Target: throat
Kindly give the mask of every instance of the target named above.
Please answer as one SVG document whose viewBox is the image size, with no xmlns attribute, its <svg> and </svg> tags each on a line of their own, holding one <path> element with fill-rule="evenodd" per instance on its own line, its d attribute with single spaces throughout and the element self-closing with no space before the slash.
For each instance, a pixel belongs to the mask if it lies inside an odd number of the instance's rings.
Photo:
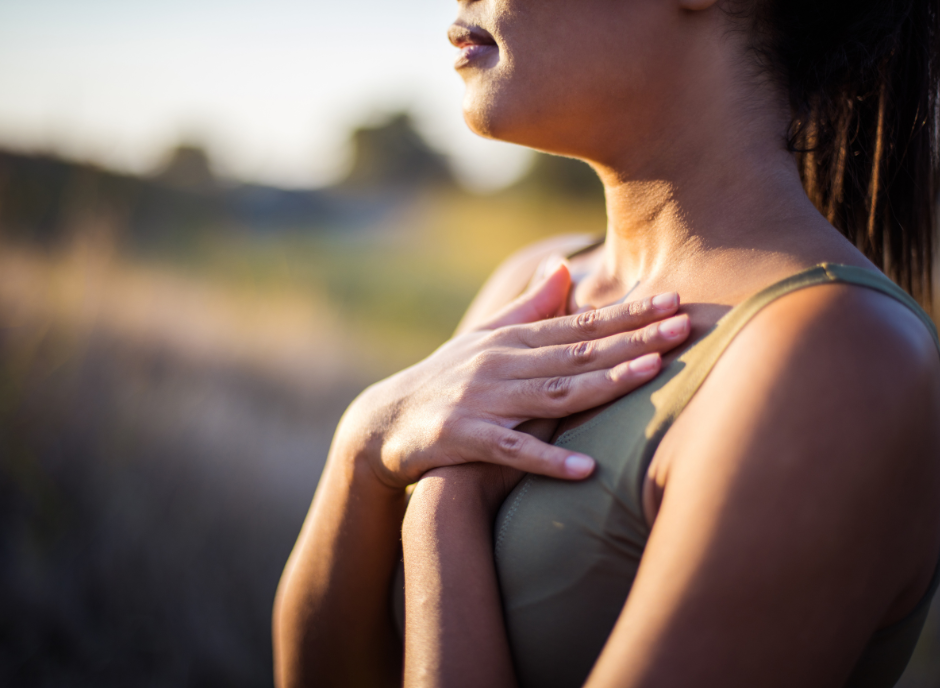
<svg viewBox="0 0 940 688">
<path fill-rule="evenodd" d="M 613 275 L 606 274 L 602 266 L 595 261 L 592 265 L 580 269 L 576 267 L 572 271 L 573 286 L 569 294 L 567 307 L 570 314 L 576 313 L 583 310 L 601 308 L 614 305 L 628 301 L 641 286 L 642 280 L 636 279 L 626 282 Z"/>
</svg>

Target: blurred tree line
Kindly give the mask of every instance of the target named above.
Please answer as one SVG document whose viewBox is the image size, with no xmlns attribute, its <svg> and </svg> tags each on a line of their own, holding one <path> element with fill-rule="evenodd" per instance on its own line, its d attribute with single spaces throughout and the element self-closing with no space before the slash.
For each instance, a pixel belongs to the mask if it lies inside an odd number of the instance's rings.
<svg viewBox="0 0 940 688">
<path fill-rule="evenodd" d="M 238 231 L 259 233 L 285 231 L 318 231 L 373 226 L 382 216 L 408 202 L 417 194 L 429 191 L 460 192 L 447 160 L 423 139 L 408 114 L 400 113 L 375 126 L 361 127 L 352 132 L 353 162 L 348 176 L 333 188 L 294 190 L 256 184 L 236 184 L 217 177 L 207 151 L 194 143 L 184 143 L 171 150 L 162 164 L 149 175 L 131 175 L 50 155 L 0 151 L 0 237 L 52 245 L 92 226 L 120 245 L 133 250 L 185 248 L 194 238 L 207 233 Z M 602 188 L 594 173 L 582 162 L 538 153 L 527 175 L 502 193 L 601 200 Z"/>
<path fill-rule="evenodd" d="M 51 155 L 0 151 L 0 686 L 271 686 L 270 614 L 275 587 L 312 495 L 336 424 L 349 401 L 368 383 L 425 355 L 450 334 L 483 278 L 509 251 L 551 233 L 603 229 L 602 212 L 584 217 L 581 200 L 600 201 L 599 186 L 585 164 L 541 155 L 516 186 L 483 199 L 460 189 L 447 159 L 424 140 L 407 114 L 352 132 L 353 161 L 347 177 L 328 189 L 286 189 L 221 179 L 208 153 L 194 142 L 179 145 L 149 174 L 133 175 Z"/>
</svg>

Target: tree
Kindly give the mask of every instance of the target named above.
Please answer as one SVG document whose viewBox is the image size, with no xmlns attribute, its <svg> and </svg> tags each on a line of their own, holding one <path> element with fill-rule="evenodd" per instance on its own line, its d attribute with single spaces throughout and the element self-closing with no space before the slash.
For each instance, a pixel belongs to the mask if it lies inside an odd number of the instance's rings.
<svg viewBox="0 0 940 688">
<path fill-rule="evenodd" d="M 453 184 L 453 176 L 444 156 L 432 149 L 414 127 L 411 117 L 405 112 L 393 116 L 384 123 L 373 127 L 361 127 L 352 133 L 353 155 L 353 167 L 343 184 L 347 187 L 373 189 L 414 189 L 426 186 L 449 186 Z"/>
</svg>

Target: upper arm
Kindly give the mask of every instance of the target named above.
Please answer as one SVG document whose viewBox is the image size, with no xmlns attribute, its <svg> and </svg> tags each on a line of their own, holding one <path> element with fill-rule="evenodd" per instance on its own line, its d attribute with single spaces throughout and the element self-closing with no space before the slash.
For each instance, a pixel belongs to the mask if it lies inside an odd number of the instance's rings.
<svg viewBox="0 0 940 688">
<path fill-rule="evenodd" d="M 589 681 L 590 686 L 701 685 L 744 686 L 835 686 L 844 682 L 870 636 L 899 601 L 922 596 L 940 548 L 936 493 L 940 485 L 936 457 L 940 444 L 935 419 L 940 411 L 938 355 L 921 322 L 898 304 L 870 290 L 833 286 L 800 291 L 769 306 L 736 338 L 660 446 L 666 452 L 662 501 L 631 595 Z"/>
<path fill-rule="evenodd" d="M 565 255 L 590 244 L 593 239 L 587 235 L 578 234 L 552 237 L 523 248 L 505 260 L 492 274 L 474 299 L 458 326 L 456 333 L 460 334 L 480 325 L 524 292 L 545 260 L 552 255 Z"/>
</svg>

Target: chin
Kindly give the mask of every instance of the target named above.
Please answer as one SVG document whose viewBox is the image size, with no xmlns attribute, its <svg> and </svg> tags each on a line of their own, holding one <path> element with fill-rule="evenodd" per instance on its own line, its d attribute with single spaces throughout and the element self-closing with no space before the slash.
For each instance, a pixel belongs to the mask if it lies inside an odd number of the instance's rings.
<svg viewBox="0 0 940 688">
<path fill-rule="evenodd" d="M 583 140 L 583 132 L 591 130 L 581 125 L 572 129 L 569 118 L 562 112 L 556 112 L 545 107 L 545 99 L 527 97 L 529 93 L 489 86 L 481 91 L 471 87 L 467 90 L 463 103 L 464 121 L 472 132 L 482 137 L 527 147 L 549 153 L 584 159 L 591 158 L 590 144 Z"/>
<path fill-rule="evenodd" d="M 463 110 L 463 115 L 465 123 L 473 133 L 485 138 L 502 140 L 498 133 L 499 129 L 496 123 L 498 118 L 494 117 L 493 109 L 479 103 L 472 99 L 468 96 L 464 101 Z"/>
<path fill-rule="evenodd" d="M 544 150 L 554 147 L 546 135 L 548 130 L 552 129 L 549 122 L 550 118 L 543 107 L 533 106 L 527 93 L 512 88 L 505 83 L 469 84 L 463 102 L 463 114 L 465 122 L 472 132 L 482 137 Z"/>
<path fill-rule="evenodd" d="M 484 138 L 507 140 L 506 136 L 511 136 L 513 115 L 512 111 L 518 108 L 518 95 L 508 82 L 513 81 L 505 77 L 501 78 L 488 71 L 467 76 L 463 74 L 466 88 L 462 104 L 463 114 L 465 122 L 472 132 Z"/>
</svg>

